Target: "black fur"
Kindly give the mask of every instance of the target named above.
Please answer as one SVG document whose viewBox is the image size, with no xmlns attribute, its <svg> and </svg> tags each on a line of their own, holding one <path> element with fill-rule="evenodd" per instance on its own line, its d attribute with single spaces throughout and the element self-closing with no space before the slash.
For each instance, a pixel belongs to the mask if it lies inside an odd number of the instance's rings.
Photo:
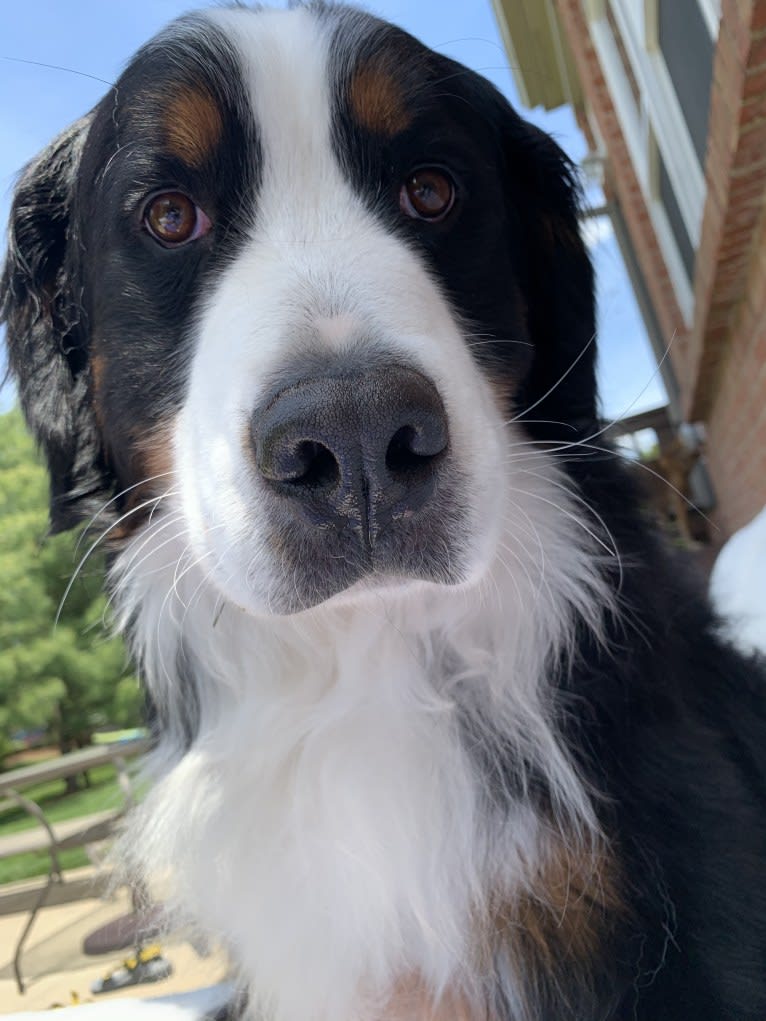
<svg viewBox="0 0 766 1021">
<path fill-rule="evenodd" d="M 91 402 L 81 295 L 81 239 L 71 210 L 81 155 L 91 118 L 83 118 L 56 139 L 24 172 L 15 194 L 9 233 L 9 249 L 0 286 L 2 319 L 6 321 L 10 369 L 18 379 L 21 403 L 29 423 L 46 455 L 51 480 L 51 523 L 53 531 L 68 529 L 99 506 L 113 481 L 104 462 Z"/>
<path fill-rule="evenodd" d="M 603 824 L 619 851 L 630 915 L 605 964 L 617 979 L 620 1006 L 608 1017 L 657 1021 L 755 1021 L 766 1016 L 766 674 L 762 657 L 743 657 L 722 640 L 698 579 L 676 554 L 671 553 L 637 509 L 641 496 L 629 474 L 613 457 L 569 462 L 568 470 L 583 494 L 606 520 L 624 564 L 620 590 L 622 622 L 613 621 L 607 648 L 583 637 L 574 671 L 561 677 L 562 727 L 581 768 L 604 797 L 600 802 Z"/>
</svg>

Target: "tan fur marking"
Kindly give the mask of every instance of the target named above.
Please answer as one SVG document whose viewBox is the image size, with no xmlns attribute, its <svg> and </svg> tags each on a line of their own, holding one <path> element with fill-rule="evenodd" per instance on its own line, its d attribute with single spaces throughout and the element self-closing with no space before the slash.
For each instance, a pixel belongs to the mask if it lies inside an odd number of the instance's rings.
<svg viewBox="0 0 766 1021">
<path fill-rule="evenodd" d="M 349 87 L 349 101 L 353 116 L 361 126 L 376 134 L 391 137 L 403 131 L 409 126 L 411 119 L 400 84 L 395 76 L 382 66 L 380 60 L 362 66 L 355 71 Z"/>
<path fill-rule="evenodd" d="M 191 167 L 200 167 L 211 155 L 221 139 L 223 131 L 223 122 L 221 112 L 215 101 L 206 91 L 191 87 L 171 97 L 167 103 L 163 118 L 166 142 L 170 152 Z"/>
<path fill-rule="evenodd" d="M 548 853 L 532 870 L 527 887 L 520 897 L 496 904 L 491 916 L 489 933 L 485 932 L 476 966 L 479 973 L 489 977 L 494 973 L 500 959 L 505 958 L 514 974 L 518 976 L 518 993 L 522 998 L 534 990 L 540 980 L 550 980 L 553 986 L 557 986 L 557 974 L 570 969 L 585 979 L 597 962 L 610 929 L 610 921 L 624 913 L 620 895 L 616 861 L 603 849 L 580 848 L 558 836 L 551 840 Z M 474 997 L 458 989 L 450 989 L 437 1001 L 418 975 L 399 982 L 380 1013 L 375 1013 L 376 1021 L 495 1021 L 496 1015 L 490 997 L 481 992 Z"/>
<path fill-rule="evenodd" d="M 473 1008 L 464 994 L 450 989 L 437 1003 L 419 978 L 413 978 L 399 983 L 380 1016 L 380 1021 L 491 1021 L 484 1010 L 479 1011 Z"/>
<path fill-rule="evenodd" d="M 538 970 L 554 974 L 560 966 L 574 963 L 585 972 L 598 956 L 612 919 L 623 914 L 616 863 L 606 852 L 572 848 L 559 839 L 532 875 L 529 889 L 516 902 L 502 906 L 495 914 L 498 937 L 528 975 Z"/>
<path fill-rule="evenodd" d="M 146 484 L 155 490 L 162 491 L 168 487 L 164 480 L 155 477 L 165 475 L 172 470 L 172 423 L 167 423 L 154 429 L 139 439 L 136 445 L 137 453 L 136 462 L 140 464 L 142 478 L 155 480 Z"/>
<path fill-rule="evenodd" d="M 134 480 L 124 499 L 120 513 L 127 515 L 122 523 L 110 533 L 110 538 L 118 542 L 129 538 L 160 505 L 153 501 L 172 487 L 172 420 L 140 435 L 135 435 L 132 440 L 131 474 Z"/>
<path fill-rule="evenodd" d="M 91 357 L 90 361 L 93 392 L 97 393 L 101 390 L 105 366 L 105 361 L 102 355 L 94 353 Z"/>
</svg>

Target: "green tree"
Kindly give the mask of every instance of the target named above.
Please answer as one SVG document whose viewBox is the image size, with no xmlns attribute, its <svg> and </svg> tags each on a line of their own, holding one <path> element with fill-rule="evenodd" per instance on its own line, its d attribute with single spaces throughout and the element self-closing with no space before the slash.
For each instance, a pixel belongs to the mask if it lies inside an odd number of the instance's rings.
<svg viewBox="0 0 766 1021">
<path fill-rule="evenodd" d="M 12 735 L 21 730 L 43 728 L 63 751 L 89 743 L 94 728 L 106 722 L 130 727 L 140 720 L 140 695 L 122 641 L 108 635 L 101 621 L 107 604 L 102 590 L 104 569 L 103 557 L 91 557 L 64 600 L 56 627 L 54 622 L 69 581 L 87 545 L 76 551 L 77 533 L 47 536 L 47 477 L 18 409 L 0 416 L 0 763 L 13 746 Z"/>
</svg>

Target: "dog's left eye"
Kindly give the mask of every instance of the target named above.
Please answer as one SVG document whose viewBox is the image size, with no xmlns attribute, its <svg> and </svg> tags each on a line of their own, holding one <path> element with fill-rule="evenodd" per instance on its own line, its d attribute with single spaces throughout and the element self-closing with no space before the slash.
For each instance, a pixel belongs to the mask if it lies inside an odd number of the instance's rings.
<svg viewBox="0 0 766 1021">
<path fill-rule="evenodd" d="M 150 235 L 166 247 L 176 247 L 192 241 L 206 233 L 211 228 L 211 222 L 203 210 L 193 202 L 191 198 L 181 192 L 163 192 L 152 197 L 144 207 L 143 222 Z"/>
<path fill-rule="evenodd" d="M 399 198 L 401 210 L 411 218 L 437 222 L 444 219 L 452 209 L 455 201 L 456 193 L 455 183 L 448 173 L 440 168 L 424 167 L 412 173 L 402 185 Z"/>
</svg>

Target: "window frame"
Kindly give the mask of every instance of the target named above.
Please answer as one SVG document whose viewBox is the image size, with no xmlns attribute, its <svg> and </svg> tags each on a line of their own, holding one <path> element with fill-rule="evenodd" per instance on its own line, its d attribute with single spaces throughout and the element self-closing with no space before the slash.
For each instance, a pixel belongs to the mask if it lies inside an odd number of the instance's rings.
<svg viewBox="0 0 766 1021">
<path fill-rule="evenodd" d="M 591 33 L 648 209 L 684 319 L 691 327 L 694 308 L 693 284 L 689 279 L 667 215 L 659 196 L 653 151 L 654 139 L 662 157 L 691 245 L 698 250 L 707 190 L 705 178 L 658 42 L 658 0 L 645 0 L 639 5 L 636 0 L 583 0 Z M 607 17 L 608 3 L 642 98 L 638 111 L 626 77 L 621 56 Z M 720 16 L 720 0 L 697 0 L 713 41 L 717 38 Z M 643 17 L 637 17 L 637 6 Z"/>
</svg>

